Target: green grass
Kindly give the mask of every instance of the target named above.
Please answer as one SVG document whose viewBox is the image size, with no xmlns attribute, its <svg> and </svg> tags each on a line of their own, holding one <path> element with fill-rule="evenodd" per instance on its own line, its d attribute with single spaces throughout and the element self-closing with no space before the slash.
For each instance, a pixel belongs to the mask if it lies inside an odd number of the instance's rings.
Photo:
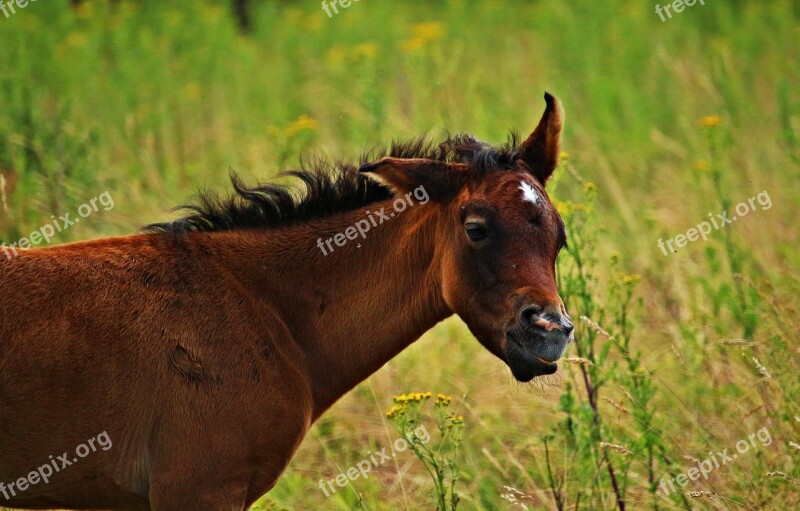
<svg viewBox="0 0 800 511">
<path fill-rule="evenodd" d="M 0 240 L 13 241 L 108 189 L 116 206 L 59 235 L 58 242 L 135 232 L 139 226 L 169 217 L 168 209 L 203 187 L 225 187 L 229 167 L 251 180 L 264 179 L 317 153 L 348 158 L 396 138 L 467 130 L 491 142 L 504 142 L 509 128 L 531 131 L 542 111 L 545 89 L 561 98 L 567 113 L 564 150 L 568 152 L 551 191 L 568 223 L 571 247 L 559 260 L 561 290 L 577 324 L 576 344 L 566 354 L 592 363 L 564 363 L 557 376 L 533 386 L 518 386 L 502 363 L 484 351 L 455 317 L 439 326 L 337 404 L 314 428 L 278 485 L 259 505 L 259 509 L 432 509 L 437 501 L 425 467 L 408 452 L 326 499 L 317 486 L 398 438 L 384 416 L 396 394 L 428 390 L 454 396 L 452 408 L 465 417 L 458 480 L 459 509 L 557 509 L 615 509 L 611 470 L 630 509 L 794 509 L 800 505 L 800 383 L 800 299 L 797 213 L 800 201 L 800 2 L 705 1 L 662 23 L 650 3 L 624 0 L 556 2 L 445 1 L 409 3 L 363 0 L 329 19 L 317 2 L 262 2 L 254 11 L 255 32 L 242 37 L 229 17 L 227 2 L 88 2 L 74 12 L 66 1 L 35 2 L 0 24 L 0 171 L 5 182 L 0 213 Z M 774 439 L 668 497 L 657 491 L 660 477 L 671 477 L 765 426 Z M 766 189 L 774 204 L 665 257 L 657 244 Z M 700 118 L 719 115 L 720 125 L 702 128 Z"/>
</svg>

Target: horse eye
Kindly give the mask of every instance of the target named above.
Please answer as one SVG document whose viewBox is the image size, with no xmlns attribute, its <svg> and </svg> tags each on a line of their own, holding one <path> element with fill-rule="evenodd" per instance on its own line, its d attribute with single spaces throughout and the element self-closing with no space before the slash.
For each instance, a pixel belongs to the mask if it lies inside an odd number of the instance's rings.
<svg viewBox="0 0 800 511">
<path fill-rule="evenodd" d="M 486 225 L 482 223 L 476 222 L 467 222 L 464 227 L 468 237 L 472 242 L 480 242 L 486 240 L 489 236 L 489 231 Z"/>
</svg>

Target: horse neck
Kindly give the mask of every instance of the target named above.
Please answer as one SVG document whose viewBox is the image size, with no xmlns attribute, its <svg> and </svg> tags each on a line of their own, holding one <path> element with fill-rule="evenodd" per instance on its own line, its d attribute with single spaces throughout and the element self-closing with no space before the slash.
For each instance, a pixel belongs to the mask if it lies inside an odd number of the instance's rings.
<svg viewBox="0 0 800 511">
<path fill-rule="evenodd" d="M 371 229 L 364 239 L 358 237 L 324 255 L 316 242 L 320 238 L 324 241 L 365 218 L 365 209 L 392 211 L 391 202 L 384 202 L 338 216 L 261 233 L 258 244 L 238 253 L 252 253 L 254 258 L 246 263 L 248 268 L 242 270 L 243 278 L 278 314 L 305 357 L 315 403 L 315 418 L 353 387 L 373 373 L 438 322 L 452 314 L 443 299 L 441 280 L 441 257 L 438 253 L 435 232 L 440 212 L 433 203 L 416 205 Z"/>
</svg>

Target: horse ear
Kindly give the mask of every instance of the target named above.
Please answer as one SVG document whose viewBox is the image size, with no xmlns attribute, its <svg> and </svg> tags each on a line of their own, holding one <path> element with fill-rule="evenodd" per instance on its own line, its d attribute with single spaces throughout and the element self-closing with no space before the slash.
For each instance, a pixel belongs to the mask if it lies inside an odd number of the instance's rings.
<svg viewBox="0 0 800 511">
<path fill-rule="evenodd" d="M 544 185 L 555 169 L 558 163 L 562 128 L 564 117 L 563 111 L 557 99 L 549 93 L 545 93 L 544 98 L 547 105 L 539 124 L 533 132 L 518 148 L 518 158 L 524 162 L 538 181 Z"/>
<path fill-rule="evenodd" d="M 359 168 L 359 172 L 366 175 L 391 188 L 398 194 L 404 194 L 421 187 L 435 202 L 443 202 L 453 197 L 466 181 L 468 165 L 417 158 L 392 158 L 388 157 L 373 163 L 365 163 Z"/>
</svg>

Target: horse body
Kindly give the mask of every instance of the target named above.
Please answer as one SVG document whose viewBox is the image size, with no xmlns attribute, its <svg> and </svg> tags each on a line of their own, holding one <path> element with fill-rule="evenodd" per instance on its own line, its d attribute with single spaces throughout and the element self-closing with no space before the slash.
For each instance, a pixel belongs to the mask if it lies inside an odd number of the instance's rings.
<svg viewBox="0 0 800 511">
<path fill-rule="evenodd" d="M 333 253 L 321 265 L 311 235 L 307 246 L 288 246 L 280 238 L 298 239 L 293 230 L 313 231 L 310 225 L 273 232 L 190 233 L 177 244 L 167 236 L 143 235 L 79 243 L 23 253 L 13 260 L 0 262 L 0 303 L 4 318 L 0 330 L 0 482 L 12 483 L 63 452 L 106 430 L 114 446 L 107 451 L 97 451 L 56 473 L 47 484 L 32 485 L 9 500 L 8 506 L 38 508 L 148 509 L 149 495 L 169 494 L 171 499 L 162 509 L 194 508 L 204 485 L 215 495 L 224 487 L 227 495 L 238 495 L 236 507 L 241 510 L 270 489 L 292 456 L 313 421 L 339 397 L 378 368 L 445 315 L 431 312 L 432 302 L 413 295 L 432 289 L 425 282 L 394 283 L 382 294 L 367 284 L 390 267 L 411 268 L 401 257 L 419 250 L 392 251 L 382 260 L 354 246 Z M 324 271 L 329 264 L 346 263 L 349 257 L 358 269 L 347 282 Z M 400 220 L 375 236 L 392 236 L 406 227 Z M 382 344 L 372 357 L 359 357 L 367 344 Z M 416 303 L 422 305 L 419 319 L 403 310 Z M 392 321 L 380 316 L 385 306 L 398 313 Z M 337 220 L 344 228 L 355 220 L 346 215 Z M 314 283 L 297 289 L 298 281 Z"/>
<path fill-rule="evenodd" d="M 554 98 L 548 96 L 548 108 L 538 128 L 519 149 L 508 153 L 502 172 L 439 159 L 392 157 L 360 168 L 394 190 L 332 214 L 300 218 L 268 228 L 219 228 L 237 218 L 244 224 L 252 211 L 229 206 L 223 223 L 216 205 L 192 220 L 198 229 L 97 240 L 20 253 L 13 259 L 0 261 L 0 505 L 36 509 L 245 510 L 276 483 L 313 422 L 338 399 L 440 321 L 457 312 L 481 343 L 505 362 L 520 381 L 553 372 L 573 330 L 555 289 L 554 262 L 563 237 L 563 224 L 544 193 L 544 182 L 555 167 L 561 121 Z M 319 253 L 319 234 L 344 232 L 364 219 L 366 209 L 390 211 L 397 198 L 417 185 L 431 192 L 431 204 L 417 205 L 330 253 Z M 250 207 L 259 201 L 259 216 L 280 199 L 272 189 L 259 192 L 237 190 Z M 78 447 L 103 432 L 110 446 L 80 455 Z M 363 175 L 351 181 L 348 198 L 362 200 Z M 49 464 L 60 469 L 36 484 L 34 472 Z M 465 145 L 455 155 L 466 157 L 484 146 Z M 493 162 L 485 154 L 475 160 Z"/>
</svg>

